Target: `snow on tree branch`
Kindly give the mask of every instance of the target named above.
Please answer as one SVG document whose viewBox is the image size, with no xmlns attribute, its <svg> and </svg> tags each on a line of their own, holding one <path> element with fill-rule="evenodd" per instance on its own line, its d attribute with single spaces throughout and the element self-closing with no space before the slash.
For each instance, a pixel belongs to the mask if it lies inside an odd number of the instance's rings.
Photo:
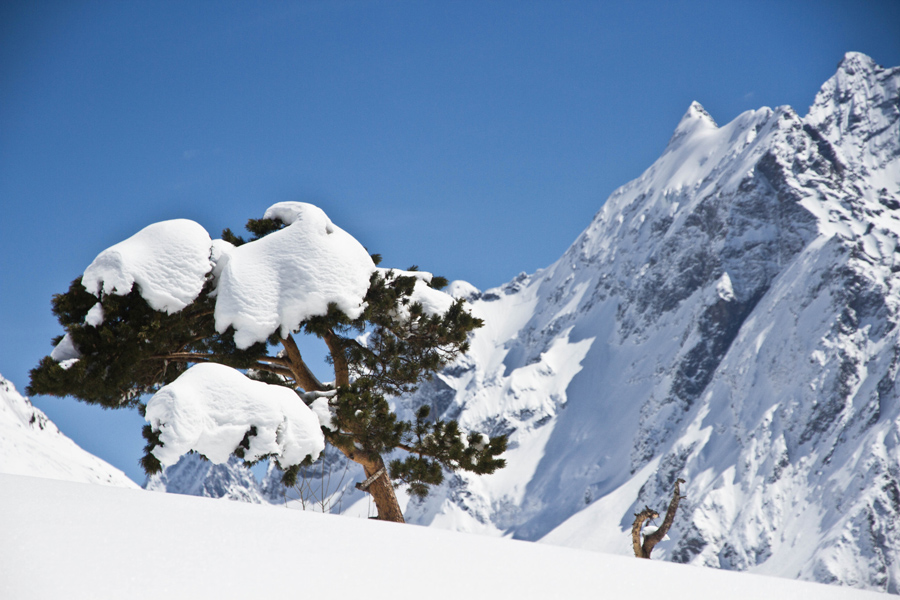
<svg viewBox="0 0 900 600">
<path fill-rule="evenodd" d="M 66 333 L 60 341 L 54 348 L 50 355 L 50 357 L 61 365 L 63 369 L 67 369 L 80 359 L 81 354 L 77 347 L 75 346 L 70 334 Z"/>
<path fill-rule="evenodd" d="M 409 298 L 410 303 L 416 303 L 421 305 L 426 315 L 443 315 L 448 311 L 455 301 L 454 297 L 440 290 L 430 287 L 434 274 L 423 271 L 411 271 L 389 268 L 379 268 L 378 270 L 383 277 L 414 277 L 416 281 L 412 293 Z M 401 316 L 406 320 L 409 316 L 408 311 Z"/>
<path fill-rule="evenodd" d="M 370 277 L 376 268 L 366 249 L 352 236 L 333 224 L 322 210 L 310 204 L 295 202 L 285 202 L 274 205 L 266 213 L 264 218 L 277 218 L 289 226 L 227 252 L 218 285 L 215 320 L 217 330 L 222 333 L 231 325 L 235 330 L 235 343 L 240 349 L 265 340 L 278 329 L 283 338 L 308 318 L 327 314 L 329 304 L 333 303 L 350 318 L 357 318 L 362 312 Z"/>
<path fill-rule="evenodd" d="M 254 381 L 232 368 L 214 363 L 196 364 L 158 392 L 147 403 L 146 418 L 162 443 L 151 451 L 164 466 L 175 464 L 182 455 L 192 450 L 202 454 L 217 464 L 225 463 L 251 429 L 255 428 L 255 435 L 249 436 L 249 445 L 244 454 L 244 460 L 253 461 L 272 454 L 283 467 L 300 464 L 308 454 L 315 461 L 325 444 L 317 415 L 302 402 L 295 392 L 285 387 Z"/>
<path fill-rule="evenodd" d="M 152 224 L 125 240 L 101 252 L 84 272 L 82 283 L 87 291 L 99 297 L 102 293 L 107 294 L 126 295 L 131 291 L 135 283 L 139 285 L 141 295 L 153 309 L 171 314 L 178 312 L 197 298 L 212 267 L 210 260 L 211 240 L 206 230 L 195 222 L 185 219 L 177 219 Z"/>
</svg>

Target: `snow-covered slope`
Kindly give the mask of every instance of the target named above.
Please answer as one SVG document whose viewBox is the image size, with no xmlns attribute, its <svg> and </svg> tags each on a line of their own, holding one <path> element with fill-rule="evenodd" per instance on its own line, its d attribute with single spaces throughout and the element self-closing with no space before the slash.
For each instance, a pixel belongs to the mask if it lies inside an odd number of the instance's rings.
<svg viewBox="0 0 900 600">
<path fill-rule="evenodd" d="M 81 482 L 135 488 L 139 487 L 119 470 L 82 449 L 62 433 L 46 416 L 43 412 L 33 406 L 28 399 L 18 393 L 12 383 L 0 376 L 0 473 L 32 476 Z"/>
<path fill-rule="evenodd" d="M 510 433 L 508 468 L 489 477 L 454 476 L 423 504 L 411 504 L 406 517 L 416 523 L 629 554 L 632 515 L 646 505 L 663 510 L 678 476 L 687 480 L 686 496 L 668 541 L 658 546 L 653 558 L 900 592 L 900 392 L 896 385 L 900 360 L 900 114 L 900 69 L 883 69 L 863 54 L 848 53 L 804 119 L 787 106 L 747 112 L 719 127 L 699 104 L 691 104 L 662 155 L 642 176 L 617 190 L 562 258 L 550 267 L 474 297 L 474 310 L 487 324 L 475 336 L 471 353 L 420 390 L 409 404 L 432 403 L 444 417 L 458 418 L 464 428 Z"/>
<path fill-rule="evenodd" d="M 380 599 L 421 595 L 437 599 L 469 597 L 537 599 L 623 598 L 635 595 L 696 600 L 719 599 L 724 593 L 733 600 L 768 598 L 823 600 L 878 598 L 873 594 L 780 579 L 714 571 L 662 563 L 380 522 L 250 505 L 0 474 L 0 531 L 4 532 L 0 552 L 0 597 L 21 599 L 77 598 L 341 598 L 362 597 Z"/>
</svg>

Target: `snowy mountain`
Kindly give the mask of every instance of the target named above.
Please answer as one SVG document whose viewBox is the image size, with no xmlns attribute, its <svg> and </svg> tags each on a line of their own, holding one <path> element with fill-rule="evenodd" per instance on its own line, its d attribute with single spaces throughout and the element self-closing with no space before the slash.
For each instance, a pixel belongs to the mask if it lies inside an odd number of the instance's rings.
<svg viewBox="0 0 900 600">
<path fill-rule="evenodd" d="M 508 467 L 491 476 L 452 475 L 423 502 L 409 501 L 406 520 L 424 525 L 631 555 L 629 530 L 635 513 L 647 505 L 663 511 L 678 477 L 688 481 L 675 524 L 653 558 L 900 593 L 900 349 L 900 68 L 883 69 L 865 55 L 849 52 L 819 92 L 806 118 L 787 107 L 749 111 L 722 127 L 696 102 L 689 107 L 661 156 L 642 176 L 617 190 L 565 254 L 551 266 L 484 293 L 457 281 L 450 291 L 471 301 L 474 313 L 487 323 L 474 337 L 471 352 L 399 404 L 406 411 L 428 402 L 438 415 L 459 420 L 464 429 L 510 434 Z M 270 476 L 261 487 L 277 490 Z"/>
<path fill-rule="evenodd" d="M 748 111 L 722 127 L 697 103 L 691 104 L 661 156 L 642 176 L 617 190 L 561 259 L 549 267 L 473 297 L 474 312 L 487 323 L 475 336 L 471 353 L 418 392 L 408 404 L 432 403 L 442 416 L 457 418 L 464 428 L 511 434 L 507 469 L 488 477 L 453 476 L 436 495 L 406 510 L 410 522 L 628 554 L 632 516 L 647 504 L 663 512 L 677 477 L 687 479 L 686 494 L 668 542 L 658 545 L 659 558 L 727 569 L 745 570 L 900 593 L 900 392 L 896 385 L 900 363 L 900 68 L 884 69 L 862 54 L 849 53 L 822 88 L 806 118 L 785 107 Z"/>
<path fill-rule="evenodd" d="M 202 458 L 198 453 L 185 454 L 176 464 L 164 469 L 161 473 L 150 476 L 144 484 L 144 488 L 151 491 L 175 493 L 212 498 L 223 498 L 253 503 L 267 503 L 252 472 L 237 458 L 232 455 L 226 463 L 218 465 Z"/>
<path fill-rule="evenodd" d="M 42 411 L 34 407 L 29 400 L 18 393 L 12 383 L 0 376 L 0 473 L 29 476 L 132 488 L 139 487 L 121 471 L 84 450 L 63 434 Z"/>
</svg>

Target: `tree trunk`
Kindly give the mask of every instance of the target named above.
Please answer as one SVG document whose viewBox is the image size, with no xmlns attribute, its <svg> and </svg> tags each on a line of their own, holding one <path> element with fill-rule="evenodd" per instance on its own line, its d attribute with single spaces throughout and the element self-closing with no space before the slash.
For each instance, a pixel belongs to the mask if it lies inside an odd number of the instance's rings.
<svg viewBox="0 0 900 600">
<path fill-rule="evenodd" d="M 378 511 L 378 519 L 392 522 L 405 523 L 404 519 L 385 465 L 380 455 L 368 453 L 352 445 L 345 447 L 341 444 L 334 444 L 351 460 L 363 466 L 367 479 L 379 474 L 364 490 L 372 495 Z M 328 331 L 324 337 L 333 361 L 335 376 L 335 387 L 345 386 L 349 385 L 349 369 L 340 338 L 332 332 Z"/>
<path fill-rule="evenodd" d="M 356 484 L 357 488 L 372 495 L 378 512 L 377 519 L 394 522 L 406 523 L 398 502 L 386 467 L 381 456 L 375 453 L 368 453 L 352 446 L 346 446 L 336 439 L 331 442 L 350 460 L 363 466 L 367 480 Z"/>
<path fill-rule="evenodd" d="M 380 471 L 380 475 L 374 479 L 365 491 L 371 494 L 378 512 L 377 519 L 405 524 L 405 521 L 388 474 L 382 459 L 378 457 L 377 462 L 372 467 L 364 465 L 366 476 L 370 478 Z"/>
</svg>

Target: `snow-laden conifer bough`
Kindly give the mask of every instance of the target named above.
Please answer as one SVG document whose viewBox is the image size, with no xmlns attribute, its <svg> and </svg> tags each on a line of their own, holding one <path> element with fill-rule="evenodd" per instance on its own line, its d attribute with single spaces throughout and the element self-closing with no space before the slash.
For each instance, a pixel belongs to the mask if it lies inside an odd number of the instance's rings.
<svg viewBox="0 0 900 600">
<path fill-rule="evenodd" d="M 408 421 L 392 413 L 386 398 L 409 392 L 468 347 L 468 334 L 481 325 L 464 303 L 439 290 L 448 282 L 413 268 L 405 271 L 379 268 L 380 256 L 368 254 L 355 238 L 332 223 L 323 210 L 306 203 L 286 202 L 272 205 L 261 218 L 247 221 L 248 241 L 227 230 L 214 241 L 200 224 L 182 219 L 156 223 L 100 253 L 66 292 L 53 297 L 53 310 L 65 330 L 52 351 L 32 372 L 29 393 L 67 396 L 113 408 L 137 407 L 148 421 L 143 466 L 149 474 L 175 463 L 184 453 L 196 452 L 219 464 L 233 454 L 250 463 L 269 457 L 284 471 L 285 484 L 293 485 L 300 467 L 316 460 L 328 441 L 365 470 L 363 487 L 373 496 L 380 520 L 404 521 L 393 490 L 394 482 L 408 484 L 410 493 L 420 496 L 443 479 L 443 469 L 491 473 L 504 465 L 505 436 L 487 438 L 478 432 L 462 433 L 456 422 L 430 418 L 427 405 Z M 334 369 L 333 383 L 323 383 L 303 360 L 293 335 L 313 335 L 325 340 Z M 396 449 L 406 453 L 386 466 L 382 456 Z"/>
</svg>

